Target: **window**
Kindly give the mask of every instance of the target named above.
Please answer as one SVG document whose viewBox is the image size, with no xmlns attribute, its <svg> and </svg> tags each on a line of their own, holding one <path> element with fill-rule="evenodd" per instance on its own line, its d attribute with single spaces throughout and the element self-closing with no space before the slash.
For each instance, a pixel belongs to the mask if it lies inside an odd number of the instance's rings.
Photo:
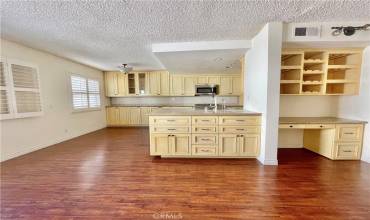
<svg viewBox="0 0 370 220">
<path fill-rule="evenodd" d="M 100 89 L 99 82 L 98 80 L 90 79 L 83 77 L 79 75 L 71 75 L 72 100 L 73 104 L 73 109 L 76 110 L 82 110 L 97 109 L 101 107 L 100 98 Z"/>
<path fill-rule="evenodd" d="M 0 111 L 1 115 L 1 119 L 21 118 L 26 117 L 38 116 L 42 114 L 41 96 L 40 91 L 38 69 L 35 65 L 13 60 L 0 60 L 0 86 L 1 106 Z"/>
</svg>

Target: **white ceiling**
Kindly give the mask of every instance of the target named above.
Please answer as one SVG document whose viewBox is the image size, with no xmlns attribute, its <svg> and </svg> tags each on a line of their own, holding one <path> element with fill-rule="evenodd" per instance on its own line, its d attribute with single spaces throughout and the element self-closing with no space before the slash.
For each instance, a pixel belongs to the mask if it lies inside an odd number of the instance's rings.
<svg viewBox="0 0 370 220">
<path fill-rule="evenodd" d="M 306 0 L 226 1 L 221 0 L 209 1 L 174 1 L 168 0 L 148 1 L 119 0 L 115 1 L 1 1 L 1 36 L 6 39 L 77 61 L 104 70 L 115 70 L 120 63 L 132 63 L 138 69 L 161 69 L 161 64 L 151 51 L 151 44 L 156 43 L 226 40 L 240 40 L 251 39 L 266 22 L 273 21 L 296 22 L 341 21 L 366 21 L 370 19 L 370 4 L 368 0 L 322 0 L 310 1 Z"/>
</svg>

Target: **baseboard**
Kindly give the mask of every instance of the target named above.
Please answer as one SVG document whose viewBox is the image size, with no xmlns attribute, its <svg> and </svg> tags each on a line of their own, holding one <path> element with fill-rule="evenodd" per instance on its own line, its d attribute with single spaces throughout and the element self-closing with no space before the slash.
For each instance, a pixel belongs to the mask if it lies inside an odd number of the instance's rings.
<svg viewBox="0 0 370 220">
<path fill-rule="evenodd" d="M 278 164 L 278 160 L 265 160 L 258 158 L 257 159 L 264 165 L 266 165 L 271 166 L 269 165 L 273 166 L 277 166 Z"/>
</svg>

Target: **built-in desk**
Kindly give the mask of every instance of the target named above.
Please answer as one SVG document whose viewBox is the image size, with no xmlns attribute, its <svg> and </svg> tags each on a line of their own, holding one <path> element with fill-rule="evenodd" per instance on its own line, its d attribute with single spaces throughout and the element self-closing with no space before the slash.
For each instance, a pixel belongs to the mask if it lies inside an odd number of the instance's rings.
<svg viewBox="0 0 370 220">
<path fill-rule="evenodd" d="M 331 159 L 336 160 L 357 160 L 361 159 L 362 143 L 364 126 L 366 122 L 332 117 L 281 117 L 279 121 L 279 129 L 304 129 L 303 144 L 305 148 Z"/>
</svg>

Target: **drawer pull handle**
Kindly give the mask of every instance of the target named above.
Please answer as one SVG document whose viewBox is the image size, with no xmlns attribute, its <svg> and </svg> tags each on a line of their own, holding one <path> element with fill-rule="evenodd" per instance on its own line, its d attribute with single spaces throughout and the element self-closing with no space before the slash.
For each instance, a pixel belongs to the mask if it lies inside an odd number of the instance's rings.
<svg viewBox="0 0 370 220">
<path fill-rule="evenodd" d="M 200 120 L 203 122 L 209 122 L 211 120 Z"/>
<path fill-rule="evenodd" d="M 349 135 L 353 135 L 355 133 L 351 132 L 346 132 L 343 134 Z"/>
<path fill-rule="evenodd" d="M 169 122 L 174 122 L 176 120 L 166 120 Z"/>
<path fill-rule="evenodd" d="M 294 126 L 292 125 L 288 126 L 291 128 Z"/>
<path fill-rule="evenodd" d="M 210 150 L 204 149 L 199 150 L 202 152 L 210 152 Z"/>
<path fill-rule="evenodd" d="M 343 150 L 343 152 L 349 153 L 353 152 L 350 150 Z"/>
<path fill-rule="evenodd" d="M 173 128 L 169 128 L 166 130 L 175 131 L 177 130 Z"/>
<path fill-rule="evenodd" d="M 238 131 L 244 131 L 244 129 L 235 129 Z"/>
<path fill-rule="evenodd" d="M 241 122 L 245 122 L 245 120 L 237 120 L 235 121 Z"/>
<path fill-rule="evenodd" d="M 210 131 L 210 129 L 208 128 L 203 128 L 200 130 L 206 131 Z"/>
<path fill-rule="evenodd" d="M 320 128 L 323 128 L 323 125 L 320 125 Z"/>
<path fill-rule="evenodd" d="M 203 138 L 200 140 L 205 141 L 210 141 L 212 139 L 207 138 Z"/>
</svg>

